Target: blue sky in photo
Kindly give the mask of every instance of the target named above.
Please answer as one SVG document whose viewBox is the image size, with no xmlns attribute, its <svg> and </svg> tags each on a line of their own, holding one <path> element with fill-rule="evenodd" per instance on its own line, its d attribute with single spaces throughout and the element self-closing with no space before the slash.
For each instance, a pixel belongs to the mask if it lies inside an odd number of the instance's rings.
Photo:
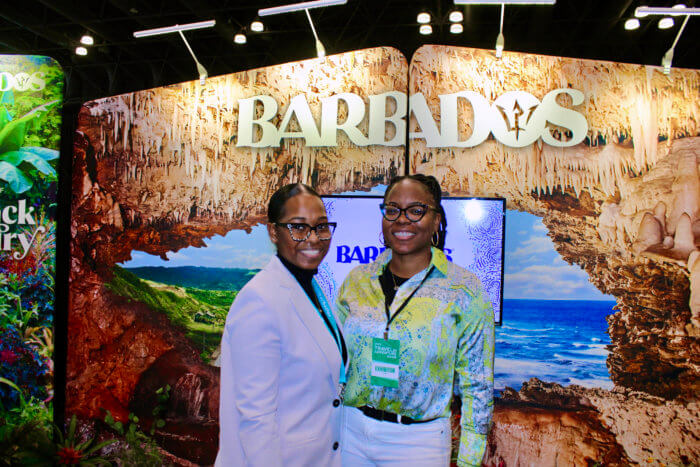
<svg viewBox="0 0 700 467">
<path fill-rule="evenodd" d="M 161 266 L 167 267 L 190 266 L 202 266 L 209 267 L 259 269 L 265 266 L 274 252 L 273 246 L 269 239 L 266 226 L 260 224 L 253 227 L 250 234 L 242 230 L 232 230 L 224 236 L 216 235 L 208 239 L 203 239 L 207 246 L 205 248 L 189 247 L 182 249 L 177 252 L 167 252 L 168 261 L 164 261 L 160 257 L 137 251 L 132 251 L 132 260 L 121 264 L 126 267 Z"/>
<path fill-rule="evenodd" d="M 506 243 L 504 285 L 504 298 L 509 299 L 574 300 L 599 300 L 614 301 L 614 296 L 602 294 L 588 279 L 587 273 L 577 265 L 570 265 L 564 261 L 555 249 L 552 241 L 547 235 L 547 229 L 538 216 L 523 212 L 508 210 L 506 214 Z"/>
<path fill-rule="evenodd" d="M 164 261 L 158 256 L 152 255 L 139 251 L 132 251 L 132 259 L 120 265 L 130 268 L 134 267 L 157 266 L 169 267 L 188 266 L 202 266 L 209 267 L 258 269 L 264 267 L 274 253 L 274 247 L 270 241 L 265 225 L 260 224 L 253 227 L 250 235 L 242 230 L 232 230 L 224 236 L 217 235 L 203 241 L 207 244 L 207 248 L 187 247 L 177 252 L 167 252 L 168 261 Z M 387 185 L 379 185 L 372 188 L 369 192 L 363 191 L 356 191 L 341 193 L 345 195 L 374 196 L 382 196 Z"/>
</svg>

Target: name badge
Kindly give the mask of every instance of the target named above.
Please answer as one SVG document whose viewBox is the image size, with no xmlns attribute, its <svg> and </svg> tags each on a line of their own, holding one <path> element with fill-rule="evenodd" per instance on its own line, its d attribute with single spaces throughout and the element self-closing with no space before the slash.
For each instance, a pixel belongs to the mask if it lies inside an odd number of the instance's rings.
<svg viewBox="0 0 700 467">
<path fill-rule="evenodd" d="M 399 353 L 400 347 L 399 340 L 389 339 L 373 338 L 372 343 L 371 385 L 393 388 L 398 388 L 399 370 Z"/>
</svg>

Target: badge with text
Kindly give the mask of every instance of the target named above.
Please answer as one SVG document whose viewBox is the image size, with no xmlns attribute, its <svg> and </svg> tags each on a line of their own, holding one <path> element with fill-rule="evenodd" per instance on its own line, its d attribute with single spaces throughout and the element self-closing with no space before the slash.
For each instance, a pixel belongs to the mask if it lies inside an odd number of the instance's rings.
<svg viewBox="0 0 700 467">
<path fill-rule="evenodd" d="M 373 338 L 372 347 L 371 386 L 372 385 L 394 388 L 398 388 L 399 370 L 399 348 L 400 350 L 399 340 Z"/>
</svg>

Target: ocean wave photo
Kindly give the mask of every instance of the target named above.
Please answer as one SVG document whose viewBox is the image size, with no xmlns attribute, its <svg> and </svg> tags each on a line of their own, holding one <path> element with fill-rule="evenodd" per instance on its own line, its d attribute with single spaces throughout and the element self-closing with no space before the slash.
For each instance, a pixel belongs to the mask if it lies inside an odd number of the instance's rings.
<svg viewBox="0 0 700 467">
<path fill-rule="evenodd" d="M 587 300 L 537 300 L 505 299 L 503 307 L 505 324 L 496 330 L 495 388 L 500 392 L 507 386 L 519 390 L 523 382 L 535 376 L 542 380 L 567 385 L 571 384 L 609 389 L 613 386 L 606 365 L 610 340 L 606 332 L 607 324 L 605 317 L 614 312 L 615 302 Z"/>
</svg>

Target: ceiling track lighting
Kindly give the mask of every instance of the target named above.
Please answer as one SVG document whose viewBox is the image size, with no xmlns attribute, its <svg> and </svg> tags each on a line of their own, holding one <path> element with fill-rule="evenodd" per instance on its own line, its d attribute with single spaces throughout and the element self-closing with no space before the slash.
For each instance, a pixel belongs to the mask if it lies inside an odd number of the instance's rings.
<svg viewBox="0 0 700 467">
<path fill-rule="evenodd" d="M 139 38 L 185 31 L 208 28 L 215 26 L 216 22 L 215 19 L 181 25 L 176 25 L 139 31 L 134 32 L 133 35 L 135 38 Z"/>
<path fill-rule="evenodd" d="M 77 46 L 75 50 L 75 54 L 78 55 L 82 56 L 86 56 L 88 52 L 86 47 L 81 46 Z"/>
<path fill-rule="evenodd" d="M 81 37 L 80 42 L 81 44 L 85 45 L 90 46 L 94 44 L 94 38 L 89 34 L 85 34 Z"/>
<path fill-rule="evenodd" d="M 649 8 L 649 7 L 645 5 L 643 6 L 637 7 L 635 10 L 634 16 L 637 18 L 643 18 L 649 15 L 647 14 L 649 13 L 643 12 L 641 10 Z"/>
<path fill-rule="evenodd" d="M 234 35 L 234 42 L 237 44 L 242 45 L 247 43 L 247 39 L 246 35 L 242 32 L 240 32 Z"/>
<path fill-rule="evenodd" d="M 671 7 L 670 8 L 664 7 L 656 7 L 640 6 L 635 9 L 634 17 L 641 18 L 649 15 L 688 16 L 695 16 L 700 15 L 700 8 L 691 8 L 685 7 L 681 8 Z"/>
<path fill-rule="evenodd" d="M 314 36 L 317 55 L 318 58 L 324 58 L 326 53 L 325 48 L 319 38 L 315 29 L 312 19 L 308 10 L 310 9 L 331 6 L 346 4 L 348 0 L 316 0 L 314 1 L 310 1 L 262 9 L 258 9 L 258 16 L 261 17 L 299 11 L 305 11 L 308 20 Z"/>
<path fill-rule="evenodd" d="M 509 5 L 552 5 L 556 4 L 556 0 L 454 0 L 454 5 L 502 5 L 506 4 Z"/>
<path fill-rule="evenodd" d="M 260 17 L 267 16 L 311 9 L 316 8 L 346 4 L 348 0 L 314 0 L 316 1 L 311 1 L 292 4 L 262 9 L 257 10 Z"/>
<path fill-rule="evenodd" d="M 463 27 L 461 23 L 454 23 L 450 25 L 450 33 L 455 34 L 461 34 L 463 31 Z"/>
<path fill-rule="evenodd" d="M 700 15 L 700 8 L 689 8 L 682 4 L 678 4 L 670 8 L 664 7 L 654 7 L 642 6 L 635 8 L 634 17 L 641 18 L 651 15 L 659 15 L 666 16 L 659 21 L 659 28 L 665 29 L 673 26 L 673 19 L 668 16 L 686 16 L 676 36 L 672 45 L 667 51 L 662 58 L 661 63 L 665 75 L 670 74 L 675 47 L 677 44 L 691 16 L 695 16 Z"/>
<path fill-rule="evenodd" d="M 197 58 L 185 37 L 183 31 L 193 30 L 213 27 L 216 23 L 215 20 L 209 20 L 200 22 L 177 25 L 133 32 L 133 36 L 136 38 L 140 38 L 177 32 L 181 37 L 195 62 L 201 85 L 204 85 L 208 75 L 207 71 Z"/>
</svg>

